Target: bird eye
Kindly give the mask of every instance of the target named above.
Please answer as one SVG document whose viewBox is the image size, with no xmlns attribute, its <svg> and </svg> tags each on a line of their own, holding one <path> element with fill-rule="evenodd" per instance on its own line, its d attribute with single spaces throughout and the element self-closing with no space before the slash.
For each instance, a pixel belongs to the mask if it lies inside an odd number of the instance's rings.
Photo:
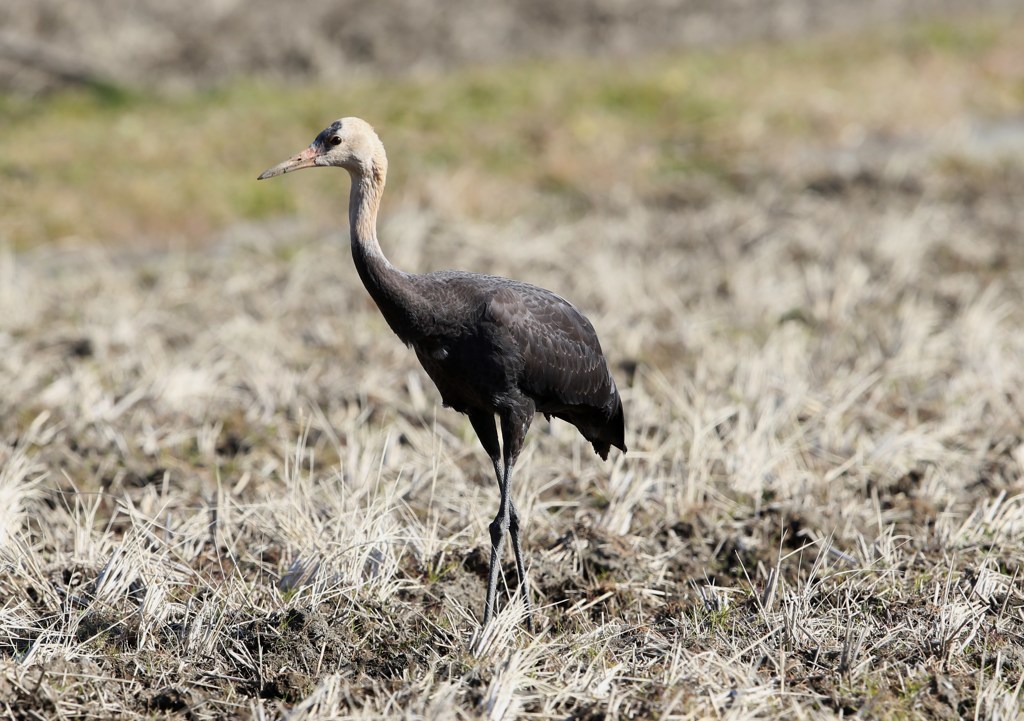
<svg viewBox="0 0 1024 721">
<path fill-rule="evenodd" d="M 329 141 L 332 146 L 336 146 L 342 143 L 340 136 L 335 135 L 331 137 Z"/>
</svg>

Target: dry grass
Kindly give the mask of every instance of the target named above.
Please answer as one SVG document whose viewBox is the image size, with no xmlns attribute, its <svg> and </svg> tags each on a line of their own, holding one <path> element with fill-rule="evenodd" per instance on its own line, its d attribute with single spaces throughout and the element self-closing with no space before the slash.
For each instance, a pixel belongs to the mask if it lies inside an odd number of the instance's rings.
<svg viewBox="0 0 1024 721">
<path fill-rule="evenodd" d="M 600 332 L 624 394 L 630 453 L 603 464 L 569 426 L 537 420 L 513 483 L 543 632 L 527 635 L 513 602 L 481 633 L 488 522 L 498 504 L 490 470 L 465 418 L 442 408 L 411 354 L 393 338 L 357 281 L 342 233 L 322 234 L 317 219 L 234 226 L 199 251 L 130 255 L 83 246 L 0 256 L 0 713 L 13 718 L 661 718 L 1023 718 L 1024 661 L 1024 396 L 1024 253 L 1020 158 L 947 157 L 946 145 L 880 164 L 870 142 L 836 162 L 812 143 L 738 182 L 672 196 L 617 190 L 586 211 L 499 225 L 452 218 L 448 206 L 398 200 L 386 203 L 382 243 L 399 267 L 421 270 L 454 266 L 522 278 L 553 288 L 585 308 Z M 340 223 L 343 174 L 324 172 L 294 183 L 331 189 L 331 216 Z"/>
<path fill-rule="evenodd" d="M 514 486 L 528 523 L 528 556 L 546 630 L 533 638 L 520 630 L 514 604 L 484 636 L 478 633 L 488 522 L 496 503 L 489 470 L 464 418 L 439 408 L 412 356 L 393 339 L 358 285 L 340 234 L 321 240 L 292 225 L 238 228 L 207 252 L 127 261 L 87 250 L 60 257 L 6 255 L 0 263 L 3 432 L 0 541 L 0 707 L 13 716 L 355 717 L 829 717 L 856 712 L 873 717 L 1019 718 L 1024 632 L 1021 388 L 1024 383 L 1019 229 L 1018 170 L 992 171 L 984 187 L 854 181 L 824 193 L 775 185 L 679 211 L 643 207 L 550 227 L 436 227 L 428 213 L 392 212 L 382 232 L 396 261 L 406 267 L 465 266 L 529 278 L 567 293 L 591 313 L 624 385 L 631 452 L 603 466 L 566 425 L 537 423 Z"/>
</svg>

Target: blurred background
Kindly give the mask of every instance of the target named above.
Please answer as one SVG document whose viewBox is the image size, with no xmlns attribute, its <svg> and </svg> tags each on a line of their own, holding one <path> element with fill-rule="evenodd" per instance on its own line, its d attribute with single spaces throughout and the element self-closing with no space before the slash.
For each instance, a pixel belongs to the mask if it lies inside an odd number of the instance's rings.
<svg viewBox="0 0 1024 721">
<path fill-rule="evenodd" d="M 785 41 L 817 32 L 847 32 L 890 24 L 940 18 L 955 22 L 958 14 L 1012 11 L 1020 5 L 1012 0 L 866 0 L 855 4 L 812 0 L 660 0 L 651 3 L 626 0 L 568 0 L 555 4 L 534 0 L 516 0 L 488 7 L 468 0 L 450 0 L 435 8 L 410 0 L 365 3 L 352 0 L 307 0 L 290 7 L 266 1 L 219 0 L 187 3 L 172 10 L 156 0 L 67 2 L 60 0 L 13 0 L 1 10 L 4 52 L 0 73 L 6 87 L 30 92 L 56 86 L 74 76 L 93 76 L 140 87 L 196 88 L 254 76 L 296 81 L 318 79 L 339 81 L 356 70 L 400 74 L 449 70 L 470 64 L 581 56 L 626 59 L 648 54 L 762 40 Z"/>
<path fill-rule="evenodd" d="M 853 3 L 816 0 L 659 0 L 655 2 L 518 0 L 494 5 L 452 0 L 439 7 L 410 0 L 310 0 L 297 4 L 224 0 L 169 5 L 155 1 L 12 0 L 0 7 L 0 243 L 17 249 L 73 243 L 174 247 L 203 243 L 229 224 L 291 216 L 320 225 L 342 222 L 338 177 L 321 177 L 296 183 L 254 183 L 256 173 L 301 148 L 334 117 L 359 114 L 376 125 L 392 157 L 388 205 L 431 209 L 440 216 L 506 223 L 527 214 L 536 219 L 578 217 L 597 207 L 614 211 L 639 203 L 678 206 L 782 177 L 825 185 L 855 174 L 874 161 L 897 173 L 916 160 L 1020 152 L 1024 135 L 1024 22 L 1015 0 L 876 0 Z"/>
</svg>

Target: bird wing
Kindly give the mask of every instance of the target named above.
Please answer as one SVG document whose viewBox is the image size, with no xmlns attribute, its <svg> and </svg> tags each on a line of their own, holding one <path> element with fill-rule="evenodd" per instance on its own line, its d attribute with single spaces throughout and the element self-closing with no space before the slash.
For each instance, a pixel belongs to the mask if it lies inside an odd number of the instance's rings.
<svg viewBox="0 0 1024 721">
<path fill-rule="evenodd" d="M 551 292 L 528 284 L 510 283 L 495 290 L 487 305 L 486 316 L 507 334 L 522 358 L 523 368 L 520 380 L 522 390 L 537 401 L 538 410 L 554 412 L 566 407 L 587 406 L 603 409 L 615 407 L 617 400 L 617 393 L 593 325 L 572 304 Z"/>
</svg>

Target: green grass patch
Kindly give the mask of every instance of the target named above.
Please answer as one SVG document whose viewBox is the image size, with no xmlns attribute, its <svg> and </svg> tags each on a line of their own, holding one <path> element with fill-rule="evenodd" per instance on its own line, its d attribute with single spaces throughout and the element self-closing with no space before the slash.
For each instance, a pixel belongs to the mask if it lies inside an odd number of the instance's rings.
<svg viewBox="0 0 1024 721">
<path fill-rule="evenodd" d="M 361 115 L 376 124 L 390 153 L 389 202 L 442 195 L 456 212 L 502 222 L 524 213 L 594 207 L 614 185 L 629 185 L 640 195 L 663 190 L 693 175 L 727 176 L 740 156 L 768 162 L 793 140 L 833 142 L 852 126 L 883 132 L 947 123 L 962 113 L 1018 112 L 1024 83 L 1010 71 L 994 71 L 986 59 L 1013 46 L 1021 24 L 977 21 L 923 26 L 847 39 L 680 54 L 627 62 L 563 60 L 464 70 L 433 78 L 349 80 L 344 87 L 319 84 L 298 87 L 249 81 L 212 90 L 169 96 L 118 88 L 92 88 L 33 99 L 0 97 L 0 164 L 5 210 L 0 223 L 0 241 L 24 248 L 72 236 L 86 241 L 147 242 L 168 237 L 198 240 L 228 223 L 283 214 L 302 214 L 322 223 L 338 221 L 343 182 L 337 174 L 315 174 L 299 182 L 256 184 L 257 173 L 304 147 L 327 122 L 341 115 Z"/>
</svg>

